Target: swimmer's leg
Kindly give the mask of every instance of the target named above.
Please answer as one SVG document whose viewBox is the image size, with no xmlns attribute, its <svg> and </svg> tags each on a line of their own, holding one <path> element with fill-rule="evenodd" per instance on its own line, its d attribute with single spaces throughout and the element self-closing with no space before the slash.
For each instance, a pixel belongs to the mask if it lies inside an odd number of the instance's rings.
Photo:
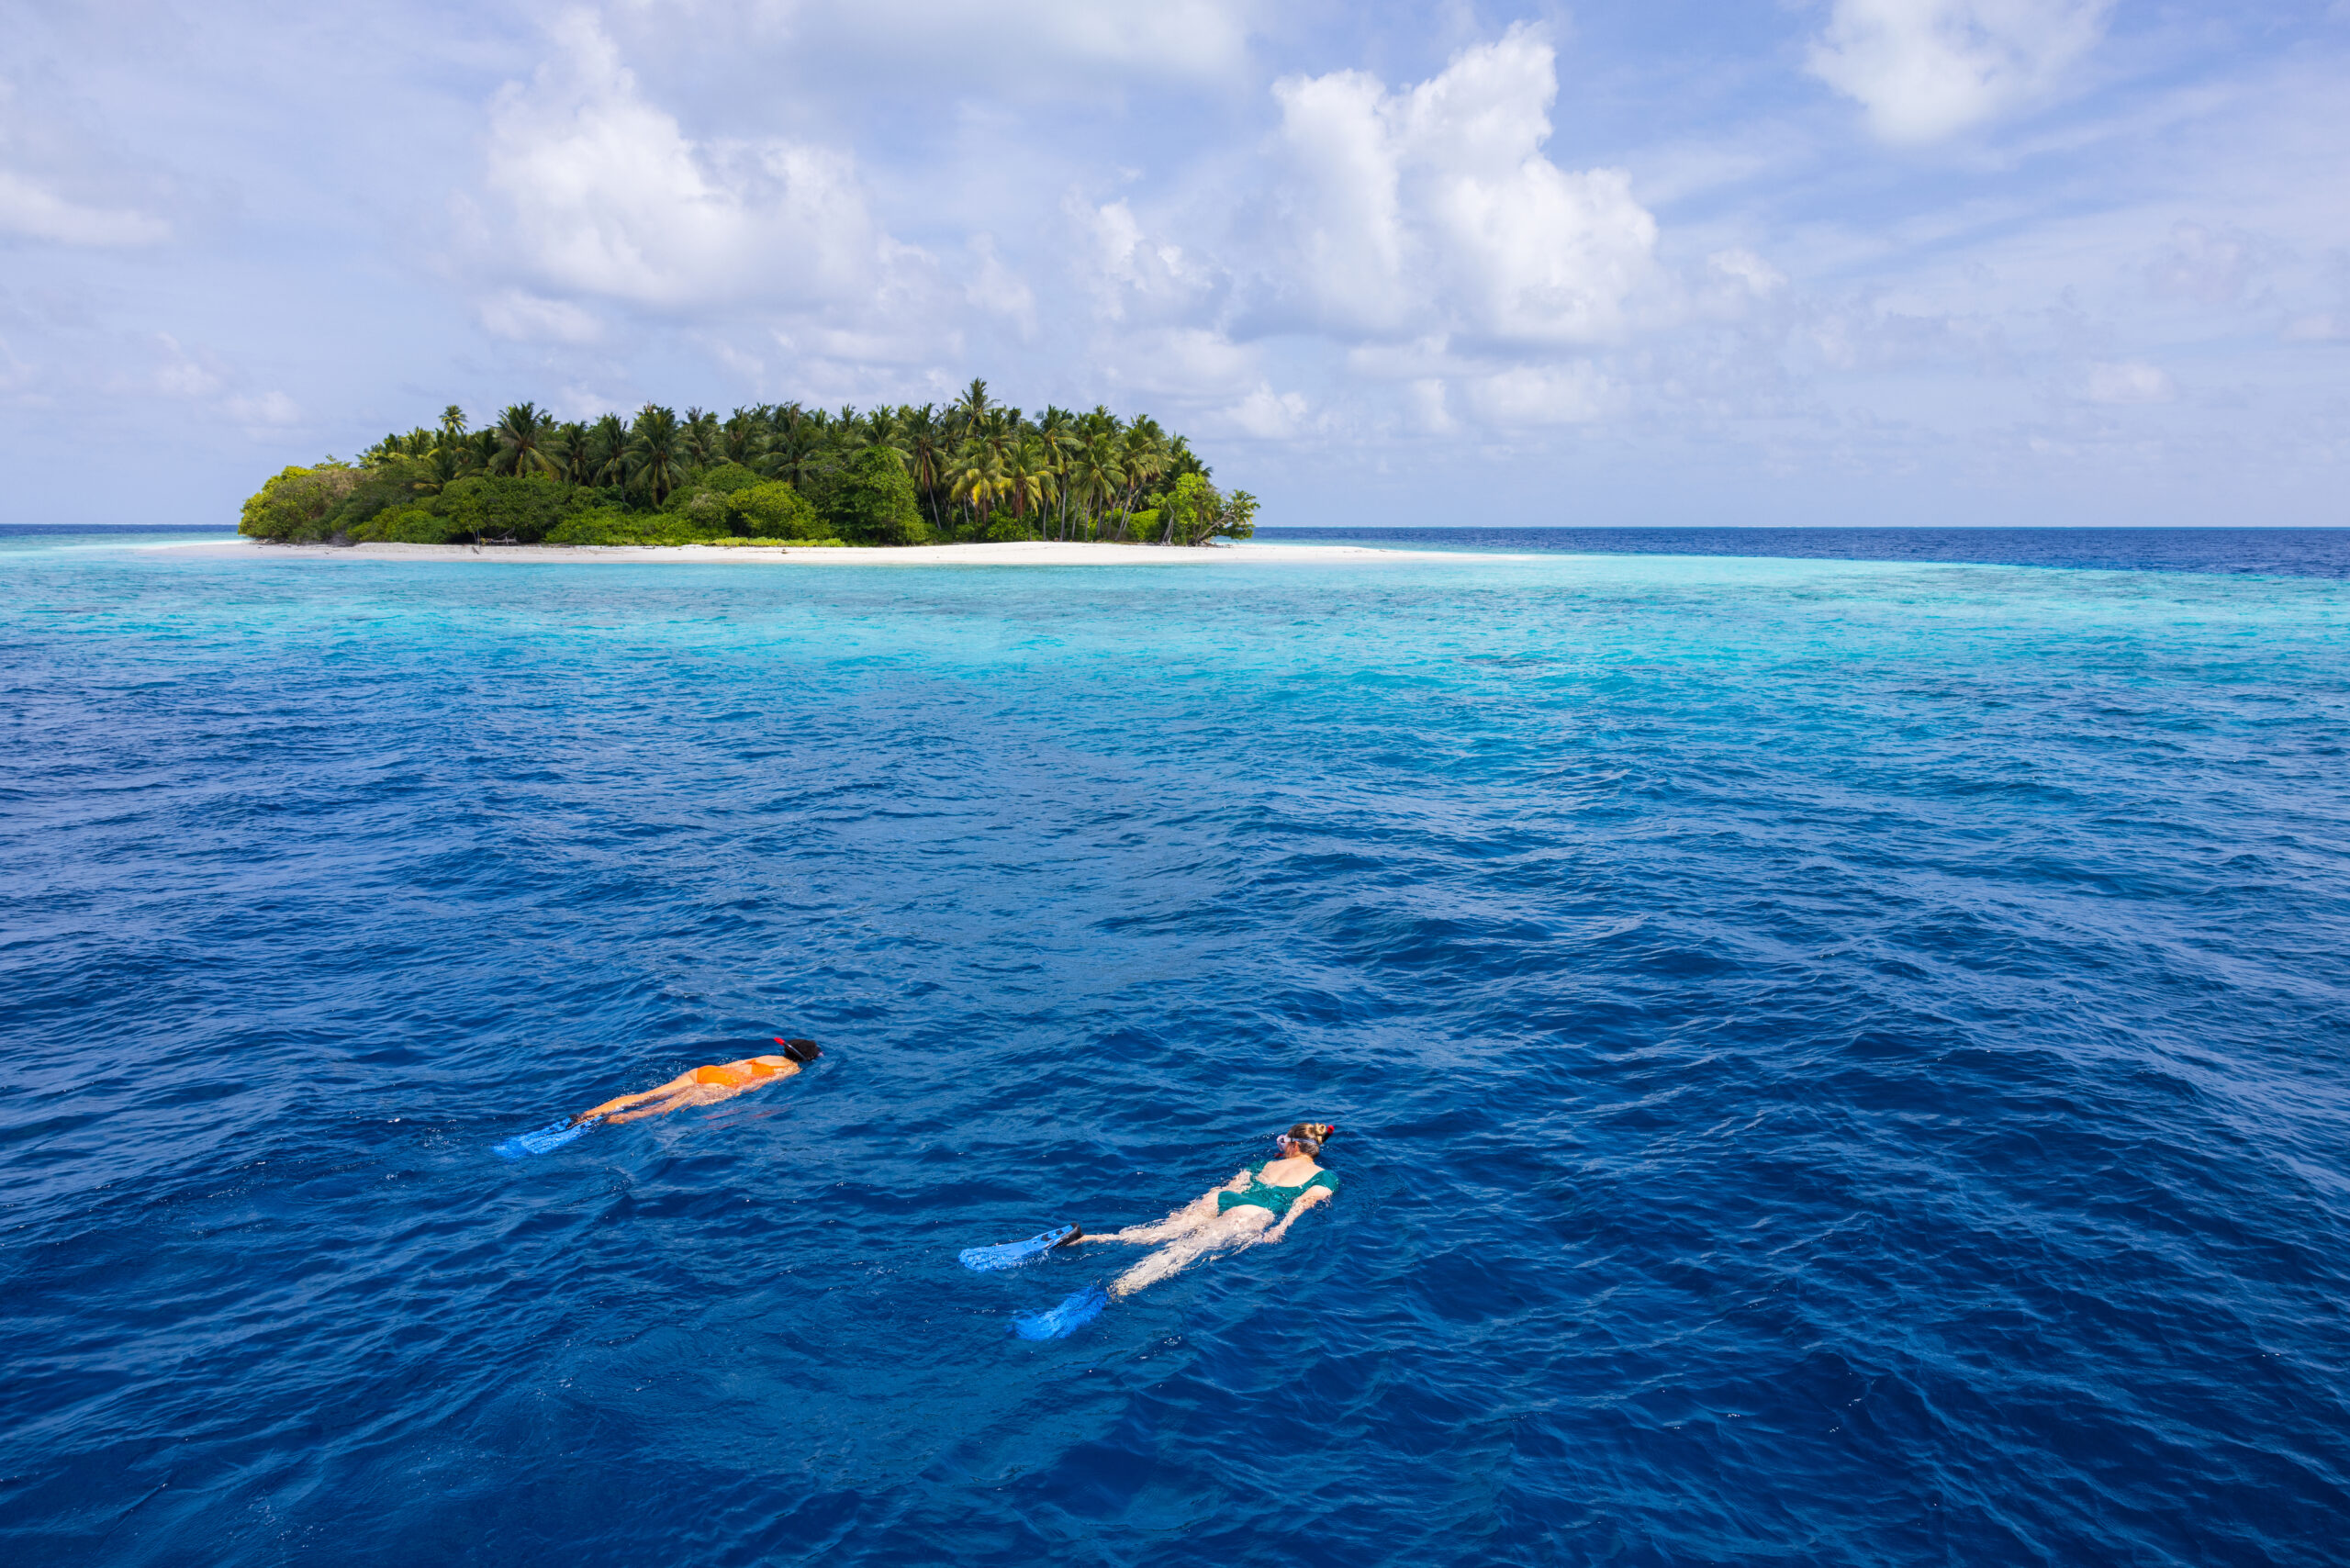
<svg viewBox="0 0 2350 1568">
<path fill-rule="evenodd" d="M 686 1092 L 697 1081 L 691 1072 L 677 1077 L 652 1090 L 618 1096 L 571 1117 L 574 1126 L 596 1117 L 620 1120 L 612 1114 L 651 1101 L 656 1101 Z"/>
<path fill-rule="evenodd" d="M 1178 1210 L 1156 1224 L 1125 1227 L 1112 1233 L 1084 1236 L 1077 1239 L 1090 1241 L 1114 1241 L 1137 1245 L 1149 1245 L 1192 1234 L 1217 1220 L 1219 1215 L 1214 1194 L 1211 1193 Z"/>
<path fill-rule="evenodd" d="M 1251 1205 L 1230 1210 L 1216 1221 L 1192 1231 L 1135 1265 L 1111 1283 L 1108 1290 L 1113 1298 L 1123 1298 L 1179 1271 L 1210 1253 L 1243 1247 L 1258 1239 L 1272 1224 L 1274 1216 L 1267 1210 Z"/>
<path fill-rule="evenodd" d="M 727 1098 L 734 1092 L 731 1086 L 693 1084 L 668 1097 L 626 1113 L 610 1116 L 610 1120 L 614 1126 L 696 1105 L 710 1103 Z"/>
<path fill-rule="evenodd" d="M 1181 1216 L 1172 1216 L 1154 1225 L 1125 1227 L 1113 1232 L 1096 1234 L 1090 1233 L 1079 1238 L 1083 1241 L 1113 1242 L 1134 1245 L 1153 1245 L 1192 1233 L 1198 1226 L 1182 1221 Z"/>
</svg>

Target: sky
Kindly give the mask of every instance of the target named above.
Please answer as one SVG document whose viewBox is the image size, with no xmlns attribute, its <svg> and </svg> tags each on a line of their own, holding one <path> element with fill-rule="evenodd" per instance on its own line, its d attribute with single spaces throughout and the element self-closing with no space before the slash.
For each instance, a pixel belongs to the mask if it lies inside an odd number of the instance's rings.
<svg viewBox="0 0 2350 1568">
<path fill-rule="evenodd" d="M 0 522 L 225 523 L 264 476 L 464 408 L 477 425 L 522 399 L 575 418 L 658 404 L 946 402 L 976 375 L 1003 402 L 1153 413 L 1263 505 L 1261 522 L 1322 526 L 2350 524 L 2350 0 L 1653 0 L 1580 6 L 1245 0 L 771 0 L 469 5 L 8 0 L 0 69 Z"/>
</svg>

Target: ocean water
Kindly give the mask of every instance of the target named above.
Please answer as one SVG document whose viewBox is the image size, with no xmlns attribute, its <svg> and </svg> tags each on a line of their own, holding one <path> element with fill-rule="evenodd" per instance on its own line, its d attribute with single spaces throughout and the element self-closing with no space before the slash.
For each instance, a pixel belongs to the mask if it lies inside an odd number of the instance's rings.
<svg viewBox="0 0 2350 1568">
<path fill-rule="evenodd" d="M 1646 1564 L 2311 1563 L 2349 1551 L 2350 604 L 2333 577 L 1561 552 L 1306 565 L 910 569 L 226 560 L 18 537 L 0 560 L 0 1551 L 11 1563 Z M 1069 1219 L 1097 1229 L 1156 1216 L 1266 1153 L 1266 1134 L 1304 1116 L 1334 1121 L 1341 1193 L 1283 1242 L 1205 1263 L 1043 1345 L 1007 1327 L 1102 1274 L 1102 1252 L 981 1277 L 953 1255 Z M 502 1163 L 498 1138 L 787 1032 L 824 1042 L 817 1069 L 776 1089 Z"/>
<path fill-rule="evenodd" d="M 1828 528 L 1495 527 L 1340 529 L 1273 526 L 1257 531 L 1264 542 L 1368 543 L 1393 548 L 1473 552 L 1684 554 L 2024 566 L 2059 568 L 2350 577 L 2350 528 Z"/>
</svg>

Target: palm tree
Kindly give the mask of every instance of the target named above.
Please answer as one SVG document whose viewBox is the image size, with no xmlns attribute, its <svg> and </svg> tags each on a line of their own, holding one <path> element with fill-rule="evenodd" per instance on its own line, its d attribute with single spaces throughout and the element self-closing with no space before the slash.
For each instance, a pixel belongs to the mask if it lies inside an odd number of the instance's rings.
<svg viewBox="0 0 2350 1568">
<path fill-rule="evenodd" d="M 550 445 L 557 460 L 557 474 L 564 483 L 575 486 L 584 486 L 591 483 L 591 455 L 589 448 L 589 427 L 581 421 L 567 421 L 555 428 Z"/>
<path fill-rule="evenodd" d="M 559 465 L 550 447 L 555 433 L 554 420 L 536 409 L 534 404 L 527 402 L 506 407 L 491 431 L 495 450 L 486 466 L 490 473 L 526 476 L 552 472 Z"/>
<path fill-rule="evenodd" d="M 861 422 L 854 405 L 844 405 L 835 414 L 820 409 L 809 410 L 808 420 L 817 441 L 817 472 L 827 472 L 845 467 L 856 452 L 861 436 Z"/>
<path fill-rule="evenodd" d="M 959 456 L 957 494 L 969 500 L 978 513 L 994 498 L 1005 492 L 1010 483 L 1008 475 L 1022 432 L 1017 410 L 981 407 L 966 436 Z M 974 393 L 984 402 L 984 383 L 974 382 Z M 984 477 L 984 487 L 975 487 L 974 476 Z"/>
<path fill-rule="evenodd" d="M 1203 481 L 1212 478 L 1212 470 L 1192 451 L 1187 438 L 1179 435 L 1165 443 L 1160 452 L 1160 475 L 1171 483 L 1189 474 L 1197 474 Z M 1175 509 L 1171 507 L 1167 510 L 1166 525 L 1161 541 L 1162 544 L 1176 543 L 1175 532 L 1178 520 Z M 1193 544 L 1201 543 L 1214 531 L 1214 519 L 1203 520 L 1205 530 L 1198 538 L 1186 538 L 1181 543 Z M 1206 493 L 1212 498 L 1216 494 L 1211 487 Z"/>
<path fill-rule="evenodd" d="M 736 409 L 722 427 L 722 444 L 723 460 L 755 469 L 766 444 L 768 410 L 763 406 L 753 409 Z"/>
<path fill-rule="evenodd" d="M 966 444 L 957 454 L 950 478 L 950 499 L 963 501 L 970 510 L 976 521 L 983 521 L 988 507 L 1006 484 L 1000 454 L 990 447 L 977 442 Z"/>
<path fill-rule="evenodd" d="M 1188 473 L 1198 473 L 1203 478 L 1213 478 L 1213 470 L 1193 453 L 1187 437 L 1177 435 L 1167 443 L 1168 463 L 1166 473 L 1168 476 L 1178 477 Z"/>
<path fill-rule="evenodd" d="M 1125 540 L 1136 498 L 1142 485 L 1166 471 L 1167 453 L 1161 431 L 1153 419 L 1139 416 L 1127 429 L 1121 443 L 1121 457 L 1125 475 L 1125 517 L 1122 521 L 1118 537 Z"/>
<path fill-rule="evenodd" d="M 466 466 L 463 449 L 454 445 L 437 445 L 425 456 L 426 476 L 416 483 L 415 489 L 420 494 L 436 494 L 464 473 Z"/>
<path fill-rule="evenodd" d="M 821 414 L 811 416 L 795 405 L 788 405 L 777 413 L 757 470 L 766 476 L 787 480 L 804 492 L 809 479 L 822 469 L 825 423 Z"/>
<path fill-rule="evenodd" d="M 1005 465 L 1024 433 L 1018 410 L 998 408 L 982 414 L 979 426 L 969 439 L 987 449 L 998 468 Z"/>
<path fill-rule="evenodd" d="M 903 431 L 910 472 L 917 488 L 929 498 L 934 532 L 944 532 L 937 512 L 937 497 L 949 454 L 947 433 L 941 424 L 934 405 L 926 404 L 905 411 Z"/>
<path fill-rule="evenodd" d="M 1102 510 L 1126 480 L 1116 441 L 1105 434 L 1098 434 L 1082 444 L 1072 460 L 1071 482 L 1080 499 L 1091 508 L 1089 530 L 1098 540 Z"/>
<path fill-rule="evenodd" d="M 656 507 L 675 489 L 684 476 L 686 458 L 683 430 L 673 409 L 648 404 L 641 410 L 631 430 L 627 447 L 630 481 L 643 486 Z"/>
<path fill-rule="evenodd" d="M 467 432 L 466 419 L 461 407 L 453 403 L 445 407 L 439 421 L 439 428 L 442 433 L 453 441 L 464 437 Z"/>
<path fill-rule="evenodd" d="M 905 439 L 905 410 L 884 406 L 876 408 L 856 428 L 853 440 L 858 452 L 879 450 L 887 452 L 901 469 L 906 467 L 910 460 Z"/>
<path fill-rule="evenodd" d="M 1028 507 L 1034 505 L 1041 510 L 1052 487 L 1052 458 L 1040 438 L 1032 434 L 1024 439 L 1009 456 L 1005 464 L 1003 487 L 1012 499 L 1015 518 L 1024 519 Z"/>
<path fill-rule="evenodd" d="M 1076 428 L 1080 448 L 1101 442 L 1107 442 L 1113 454 L 1125 427 L 1104 405 L 1097 404 L 1092 409 L 1077 419 Z M 1092 532 L 1097 540 L 1100 536 L 1101 508 L 1097 507 L 1092 514 Z M 1107 465 L 1116 470 L 1119 476 L 1116 484 L 1122 487 L 1125 482 L 1123 462 L 1113 462 Z"/>
<path fill-rule="evenodd" d="M 1069 457 L 1081 444 L 1077 433 L 1074 417 L 1067 410 L 1049 405 L 1036 423 L 1037 437 L 1045 448 L 1056 483 L 1059 504 L 1058 537 L 1066 540 L 1068 532 L 1069 487 L 1067 479 Z"/>
<path fill-rule="evenodd" d="M 698 408 L 688 408 L 681 430 L 681 449 L 685 457 L 694 467 L 708 467 L 723 460 L 723 437 L 716 414 Z"/>
<path fill-rule="evenodd" d="M 421 494 L 439 489 L 439 482 L 429 476 L 438 451 L 438 432 L 419 427 L 407 432 L 391 432 L 363 454 L 360 462 L 363 467 L 375 468 L 400 461 L 424 465 L 427 477 L 416 480 L 412 487 Z"/>
<path fill-rule="evenodd" d="M 950 408 L 950 419 L 967 435 L 984 420 L 991 409 L 985 380 L 975 377 L 962 395 Z"/>
<path fill-rule="evenodd" d="M 629 427 L 618 415 L 607 413 L 589 429 L 587 441 L 589 478 L 584 482 L 600 487 L 621 487 L 627 484 L 629 470 Z"/>
</svg>

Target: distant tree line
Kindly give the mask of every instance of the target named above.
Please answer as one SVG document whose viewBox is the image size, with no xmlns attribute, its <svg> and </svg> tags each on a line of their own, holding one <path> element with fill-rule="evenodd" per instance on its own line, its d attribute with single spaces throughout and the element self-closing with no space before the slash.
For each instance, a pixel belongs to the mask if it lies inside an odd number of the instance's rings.
<svg viewBox="0 0 2350 1568">
<path fill-rule="evenodd" d="M 1247 491 L 1220 491 L 1188 442 L 1145 415 L 1125 422 L 1102 407 L 1082 414 L 1053 407 L 1034 417 L 993 402 L 977 379 L 953 404 L 826 411 L 792 403 L 738 408 L 729 416 L 646 405 L 634 418 L 559 422 L 529 402 L 508 407 L 487 429 L 469 430 L 463 409 L 451 405 L 436 425 L 386 436 L 357 460 L 287 468 L 245 503 L 240 532 L 274 541 L 655 544 L 712 543 L 888 545 L 1003 540 L 1099 541 L 1170 546 L 1250 536 L 1258 503 Z"/>
</svg>

